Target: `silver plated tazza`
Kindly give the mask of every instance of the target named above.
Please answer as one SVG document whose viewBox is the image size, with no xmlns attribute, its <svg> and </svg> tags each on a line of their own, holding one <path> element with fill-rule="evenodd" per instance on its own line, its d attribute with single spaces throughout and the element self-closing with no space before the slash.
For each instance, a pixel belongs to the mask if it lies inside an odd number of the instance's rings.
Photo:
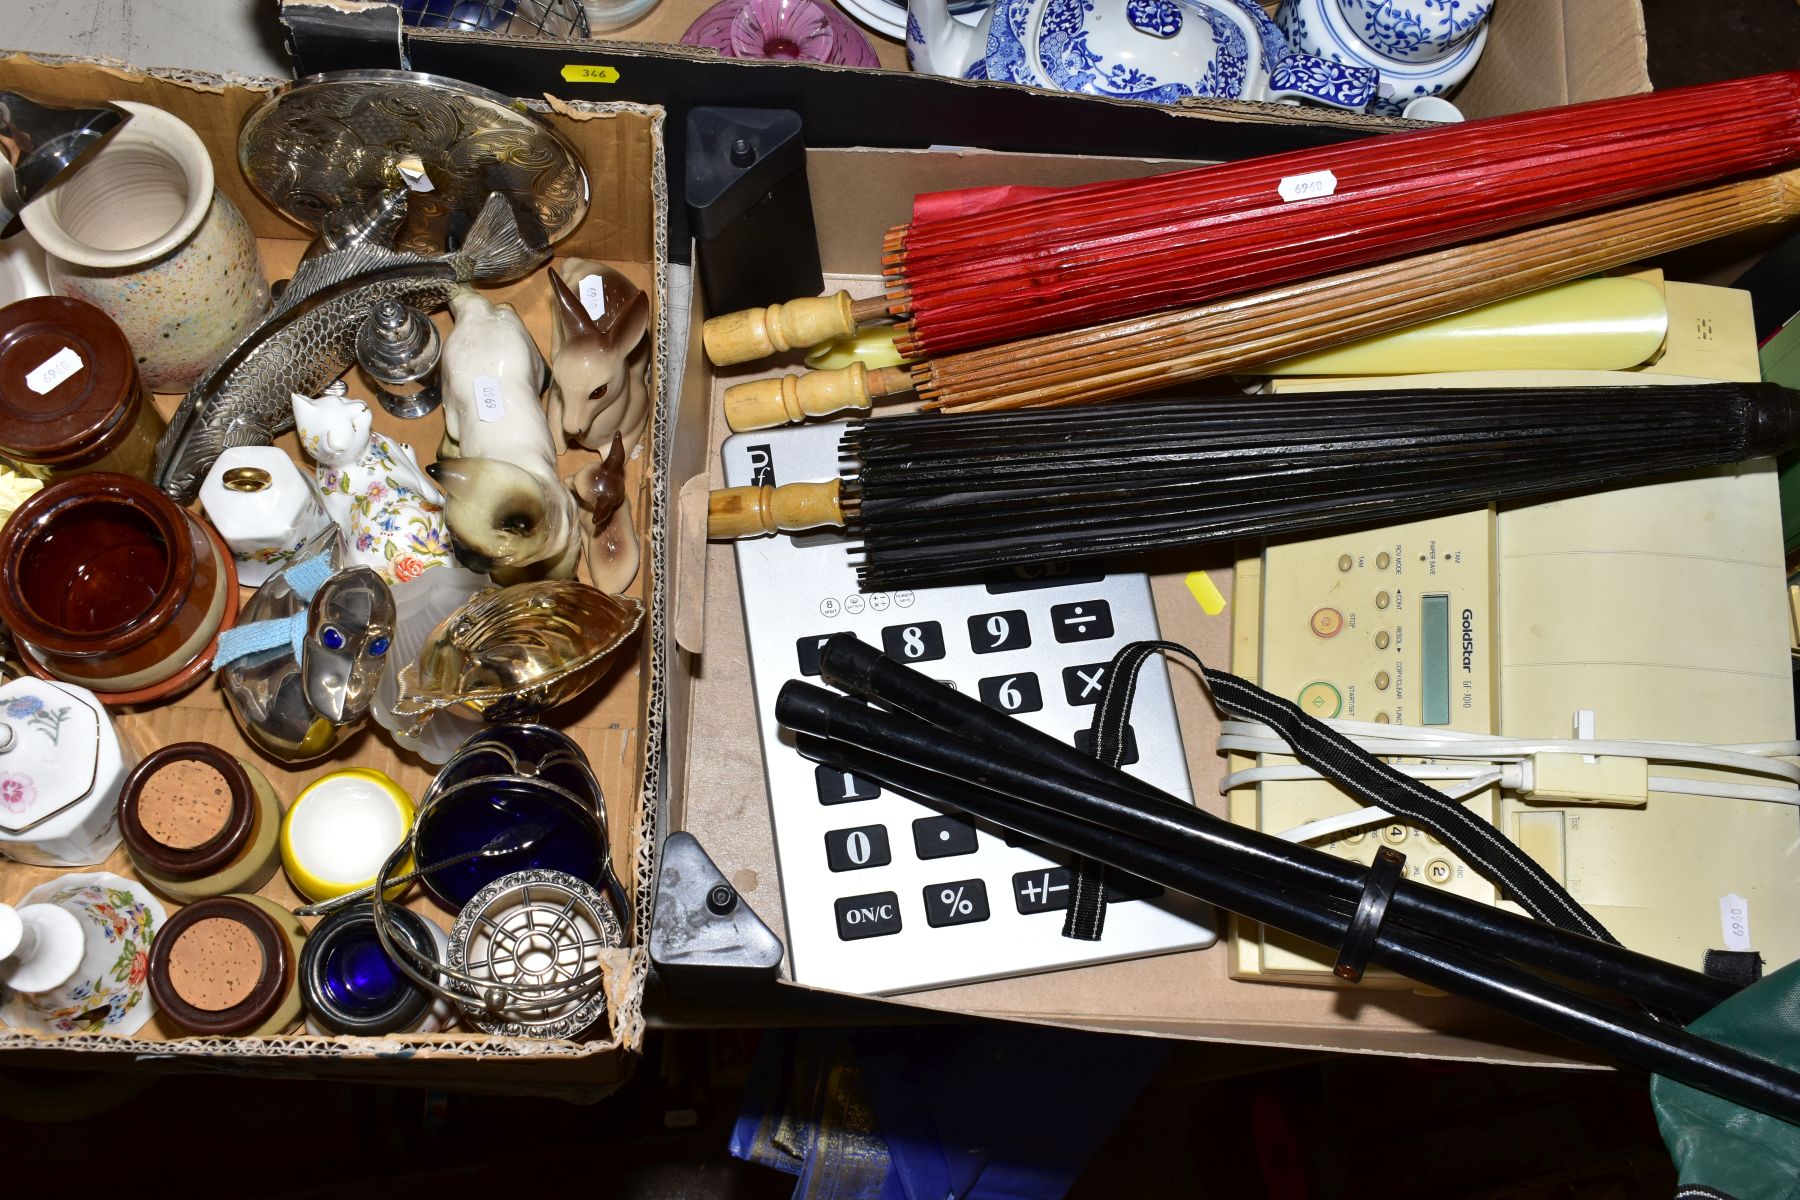
<svg viewBox="0 0 1800 1200">
<path fill-rule="evenodd" d="M 589 181 L 576 153 L 554 130 L 512 98 L 450 79 L 418 72 L 359 70 L 314 75 L 279 88 L 247 119 L 239 139 L 239 164 L 257 192 L 291 219 L 317 230 L 328 213 L 342 205 L 363 205 L 383 190 L 406 187 L 411 199 L 395 247 L 420 253 L 442 252 L 449 236 L 467 227 L 493 191 L 507 196 L 519 212 L 534 214 L 547 241 L 553 243 L 577 227 L 589 209 Z"/>
<path fill-rule="evenodd" d="M 610 905 L 596 888 L 564 872 L 533 868 L 501 877 L 477 893 L 461 912 L 449 937 L 448 968 L 452 995 L 470 1023 L 491 1034 L 516 1037 L 574 1038 L 592 1028 L 605 1014 L 603 951 L 624 946 L 624 933 Z"/>
</svg>

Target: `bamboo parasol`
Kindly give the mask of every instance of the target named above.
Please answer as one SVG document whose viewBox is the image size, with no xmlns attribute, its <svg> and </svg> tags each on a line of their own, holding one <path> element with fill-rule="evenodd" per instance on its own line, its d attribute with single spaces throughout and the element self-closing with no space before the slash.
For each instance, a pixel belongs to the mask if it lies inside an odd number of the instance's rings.
<svg viewBox="0 0 1800 1200">
<path fill-rule="evenodd" d="M 725 392 L 725 415 L 734 431 L 764 428 L 848 409 L 868 409 L 875 398 L 918 393 L 929 407 L 961 412 L 1075 404 L 1126 397 L 1224 374 L 1432 319 L 1738 232 L 1800 216 L 1800 170 L 1704 188 L 1233 298 L 871 371 L 859 365 L 734 385 Z"/>
<path fill-rule="evenodd" d="M 879 590 L 967 578 L 996 568 L 1403 519 L 1502 500 L 1611 485 L 1778 453 L 1800 442 L 1800 394 L 1769 384 L 1706 384 L 1635 387 L 1437 390 L 1247 397 L 1196 404 L 1180 399 L 1123 403 L 1098 409 L 974 415 L 953 420 L 924 413 L 848 423 L 840 449 L 847 467 L 838 481 L 715 490 L 709 506 L 709 536 L 729 538 L 828 525 L 846 526 L 863 540 L 862 587 Z"/>
<path fill-rule="evenodd" d="M 708 354 L 720 365 L 751 360 L 786 347 L 854 332 L 854 323 L 881 315 L 905 319 L 898 345 L 909 356 L 942 354 L 1203 302 L 1436 248 L 1738 175 L 1766 171 L 1800 157 L 1800 71 L 1557 108 L 1182 171 L 1160 176 L 1062 190 L 988 211 L 913 222 L 889 232 L 882 253 L 888 288 L 883 304 L 858 306 L 841 296 L 715 318 L 703 332 Z"/>
</svg>

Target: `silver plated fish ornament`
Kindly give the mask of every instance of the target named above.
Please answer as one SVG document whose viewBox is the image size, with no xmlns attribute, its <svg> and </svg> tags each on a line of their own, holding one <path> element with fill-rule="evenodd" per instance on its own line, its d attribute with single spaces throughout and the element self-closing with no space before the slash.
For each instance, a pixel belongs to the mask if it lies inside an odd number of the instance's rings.
<svg viewBox="0 0 1800 1200">
<path fill-rule="evenodd" d="M 292 427 L 292 394 L 315 395 L 354 363 L 356 333 L 372 306 L 390 298 L 424 311 L 442 309 L 457 286 L 473 282 L 497 282 L 519 277 L 546 261 L 550 250 L 541 236 L 522 227 L 510 203 L 500 194 L 491 194 L 460 249 L 437 256 L 406 253 L 366 240 L 301 263 L 277 306 L 185 396 L 157 447 L 155 485 L 180 503 L 190 503 L 218 454 L 234 446 L 267 444 Z"/>
</svg>

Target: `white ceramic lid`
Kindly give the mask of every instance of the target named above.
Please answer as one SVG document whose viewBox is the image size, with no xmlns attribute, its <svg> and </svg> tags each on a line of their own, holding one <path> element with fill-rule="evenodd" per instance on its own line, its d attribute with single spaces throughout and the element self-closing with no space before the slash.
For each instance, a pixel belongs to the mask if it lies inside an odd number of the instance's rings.
<svg viewBox="0 0 1800 1200">
<path fill-rule="evenodd" d="M 0 981 L 16 991 L 28 994 L 49 991 L 67 982 L 80 967 L 87 949 L 80 919 L 55 904 L 30 904 L 17 910 L 4 905 L 9 921 L 17 925 L 13 946 L 8 956 L 0 960 Z"/>
<path fill-rule="evenodd" d="M 108 720 L 87 690 L 33 678 L 19 678 L 0 687 L 0 836 L 22 834 L 90 796 L 96 787 L 102 721 Z"/>
</svg>

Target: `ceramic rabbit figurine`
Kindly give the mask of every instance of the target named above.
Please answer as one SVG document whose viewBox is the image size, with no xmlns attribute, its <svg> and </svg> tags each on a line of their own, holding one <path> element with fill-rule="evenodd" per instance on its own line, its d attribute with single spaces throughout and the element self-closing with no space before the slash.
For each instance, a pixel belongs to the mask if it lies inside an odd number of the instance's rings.
<svg viewBox="0 0 1800 1200">
<path fill-rule="evenodd" d="M 640 566 L 640 551 L 630 503 L 626 494 L 624 475 L 626 459 L 624 437 L 616 433 L 607 457 L 588 464 L 565 480 L 581 509 L 580 524 L 587 539 L 588 567 L 593 587 L 612 594 L 622 593 L 635 577 Z"/>
<path fill-rule="evenodd" d="M 521 319 L 510 305 L 494 305 L 470 288 L 460 288 L 449 301 L 455 327 L 445 339 L 439 365 L 446 436 L 430 472 L 447 496 L 446 518 L 464 564 L 507 584 L 534 579 L 568 579 L 575 573 L 580 554 L 574 497 L 557 476 L 558 443 L 539 400 L 546 374 L 545 364 Z"/>
<path fill-rule="evenodd" d="M 649 297 L 619 270 L 591 260 L 570 259 L 548 272 L 556 299 L 549 412 L 553 429 L 560 429 L 569 441 L 600 452 L 615 434 L 622 434 L 627 448 L 635 446 L 643 430 L 649 407 L 647 381 Z M 590 314 L 590 304 L 600 310 L 598 317 Z"/>
<path fill-rule="evenodd" d="M 347 397 L 344 383 L 331 383 L 317 399 L 292 395 L 296 427 L 301 445 L 317 464 L 317 481 L 327 512 L 343 532 L 347 547 L 347 564 L 372 567 L 389 585 L 411 581 L 430 568 L 452 563 L 449 532 L 444 515 L 444 498 L 420 467 L 410 446 L 373 431 L 371 412 L 362 401 Z"/>
</svg>

